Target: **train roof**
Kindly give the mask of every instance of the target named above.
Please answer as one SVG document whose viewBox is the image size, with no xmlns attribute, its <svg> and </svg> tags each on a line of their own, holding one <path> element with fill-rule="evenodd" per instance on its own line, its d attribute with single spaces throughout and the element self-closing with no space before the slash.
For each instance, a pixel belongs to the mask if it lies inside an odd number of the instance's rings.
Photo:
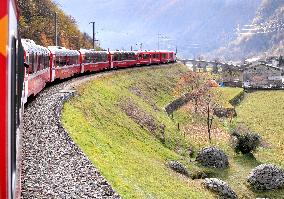
<svg viewBox="0 0 284 199">
<path fill-rule="evenodd" d="M 46 48 L 42 46 L 38 45 L 36 45 L 36 44 L 33 40 L 27 39 L 21 39 L 22 44 L 24 49 L 28 54 L 31 53 L 35 53 L 48 55 L 49 54 L 49 50 Z"/>
<path fill-rule="evenodd" d="M 112 54 L 117 53 L 135 53 L 135 51 L 108 51 Z"/>
<path fill-rule="evenodd" d="M 48 48 L 51 52 L 51 53 L 56 55 L 59 56 L 67 56 L 65 55 L 71 56 L 75 56 L 79 55 L 79 51 L 75 50 L 71 50 L 64 47 L 58 46 L 48 46 Z"/>
<path fill-rule="evenodd" d="M 96 51 L 93 49 L 80 49 L 79 51 L 84 54 L 88 53 L 95 54 L 108 54 L 108 52 L 106 51 Z"/>
</svg>

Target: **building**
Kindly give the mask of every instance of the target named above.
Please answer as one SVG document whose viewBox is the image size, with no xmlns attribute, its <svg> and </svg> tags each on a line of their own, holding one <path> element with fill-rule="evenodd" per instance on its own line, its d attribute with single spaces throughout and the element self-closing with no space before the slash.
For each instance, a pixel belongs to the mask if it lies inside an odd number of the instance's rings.
<svg viewBox="0 0 284 199">
<path fill-rule="evenodd" d="M 269 65 L 262 62 L 260 64 L 258 61 L 258 64 L 251 64 L 246 67 L 243 72 L 243 86 L 246 88 L 279 88 L 283 87 L 283 70 L 279 67 L 274 66 L 270 64 Z"/>
</svg>

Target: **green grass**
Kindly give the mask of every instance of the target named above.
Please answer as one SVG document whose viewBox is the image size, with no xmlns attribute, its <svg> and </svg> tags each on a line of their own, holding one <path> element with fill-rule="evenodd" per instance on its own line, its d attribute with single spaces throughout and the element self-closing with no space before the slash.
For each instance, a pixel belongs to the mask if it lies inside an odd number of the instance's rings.
<svg viewBox="0 0 284 199">
<path fill-rule="evenodd" d="M 208 143 L 208 139 L 203 138 L 207 136 L 203 129 L 190 132 L 185 138 L 188 139 L 195 150 L 210 145 L 218 146 L 220 148 L 228 155 L 230 166 L 225 172 L 216 170 L 209 170 L 210 176 L 219 178 L 227 182 L 237 193 L 239 198 L 248 198 L 265 197 L 279 199 L 284 198 L 284 190 L 279 190 L 260 192 L 254 192 L 247 186 L 246 178 L 251 170 L 261 163 L 274 163 L 282 167 L 284 166 L 283 159 L 284 138 L 282 134 L 284 129 L 283 115 L 284 107 L 284 91 L 270 91 L 268 92 L 259 92 L 248 94 L 237 108 L 238 117 L 234 119 L 233 123 L 231 124 L 226 120 L 222 121 L 214 119 L 213 127 L 222 129 L 224 133 L 215 137 L 213 132 L 213 139 L 211 144 Z M 235 154 L 230 146 L 230 142 L 228 134 L 229 127 L 236 124 L 238 122 L 242 122 L 246 124 L 254 131 L 260 133 L 264 139 L 268 144 L 269 148 L 262 148 L 254 153 L 254 157 Z M 203 117 L 197 114 L 189 113 L 184 107 L 174 112 L 174 119 L 181 124 L 182 128 L 186 128 L 193 125 L 205 125 L 206 121 Z M 230 107 L 229 101 L 240 93 L 243 89 L 235 88 L 214 88 L 213 92 L 218 93 L 217 102 L 223 104 L 224 107 Z M 202 137 L 194 138 L 199 134 L 205 135 Z"/>
<path fill-rule="evenodd" d="M 229 108 L 233 106 L 228 102 L 231 100 L 242 92 L 243 92 L 243 89 L 241 88 L 223 87 L 216 87 L 218 88 L 213 88 L 213 92 L 215 95 L 216 100 L 218 103 L 220 105 L 226 108 Z"/>
<path fill-rule="evenodd" d="M 258 152 L 254 153 L 255 158 L 254 162 L 258 164 L 265 163 L 272 163 L 278 165 L 284 169 L 284 139 L 283 135 L 284 131 L 284 124 L 283 120 L 284 112 L 284 91 L 258 91 L 247 95 L 244 100 L 237 108 L 238 117 L 236 118 L 235 122 L 245 123 L 251 130 L 260 134 L 266 143 L 267 146 L 258 150 Z M 266 197 L 276 199 L 284 199 L 284 189 L 279 190 L 256 193 L 257 197 L 258 196 Z"/>
<path fill-rule="evenodd" d="M 112 75 L 97 79 L 78 87 L 78 96 L 65 103 L 62 114 L 62 120 L 63 124 L 76 144 L 80 146 L 83 151 L 100 171 L 118 193 L 124 198 L 213 198 L 212 194 L 203 188 L 198 180 L 194 181 L 173 172 L 165 165 L 168 160 L 178 160 L 186 164 L 190 171 L 200 169 L 193 165 L 187 163 L 187 160 L 176 152 L 177 148 L 184 149 L 188 144 L 182 138 L 182 133 L 178 131 L 176 125 L 165 113 L 163 107 L 174 98 L 172 91 L 178 78 L 186 72 L 186 68 L 176 64 L 168 66 L 161 66 L 150 69 L 135 69 L 126 72 L 122 71 L 117 75 Z M 150 133 L 138 125 L 121 110 L 120 105 L 124 100 L 130 100 L 154 118 L 157 124 L 164 124 L 166 127 L 166 144 L 163 144 Z M 134 88 L 139 90 L 139 97 L 130 90 Z M 158 107 L 158 110 L 153 109 L 153 104 Z"/>
<path fill-rule="evenodd" d="M 238 115 L 238 122 L 243 122 L 248 125 L 251 130 L 256 132 L 260 134 L 264 140 L 268 144 L 268 148 L 262 149 L 259 153 L 255 154 L 257 159 L 262 162 L 271 162 L 279 165 L 284 168 L 284 135 L 283 137 L 284 129 L 284 122 L 283 118 L 284 114 L 284 91 L 261 91 L 259 92 L 255 92 L 250 94 L 237 109 Z"/>
<path fill-rule="evenodd" d="M 178 160 L 185 164 L 190 172 L 205 171 L 211 177 L 217 177 L 227 182 L 237 193 L 239 198 L 246 198 L 267 197 L 275 199 L 284 198 L 284 190 L 278 190 L 255 193 L 247 186 L 246 178 L 251 170 L 256 166 L 265 162 L 271 162 L 283 166 L 283 143 L 284 139 L 282 134 L 284 128 L 282 120 L 284 107 L 284 92 L 279 91 L 267 92 L 260 92 L 248 94 L 237 110 L 238 116 L 232 123 L 244 122 L 253 130 L 261 134 L 265 141 L 269 144 L 269 148 L 264 148 L 255 153 L 255 157 L 235 154 L 230 146 L 229 135 L 227 131 L 230 126 L 229 122 L 215 119 L 213 127 L 222 133 L 213 135 L 213 140 L 209 144 L 204 126 L 206 121 L 204 116 L 189 112 L 182 108 L 174 112 L 174 120 L 169 119 L 164 110 L 165 105 L 175 98 L 174 90 L 179 77 L 186 73 L 187 69 L 180 65 L 176 64 L 168 66 L 158 66 L 154 68 L 141 68 L 124 71 L 120 71 L 117 75 L 109 75 L 96 79 L 78 87 L 78 95 L 65 103 L 62 114 L 62 122 L 72 138 L 115 189 L 123 198 L 215 198 L 213 194 L 202 187 L 199 180 L 191 180 L 172 171 L 165 165 L 168 160 Z M 190 145 L 196 151 L 203 147 L 211 145 L 219 147 L 228 155 L 230 167 L 224 171 L 204 168 L 189 162 L 189 158 L 183 156 L 186 148 Z M 156 124 L 165 124 L 166 143 L 162 144 L 154 135 L 138 125 L 123 112 L 120 106 L 123 101 L 130 101 L 138 106 L 142 110 L 153 117 Z M 243 90 L 236 88 L 216 88 L 212 91 L 218 93 L 216 101 L 226 107 L 230 107 L 229 101 Z M 177 128 L 178 122 L 180 126 L 180 132 Z M 188 127 L 194 130 L 185 131 Z"/>
</svg>

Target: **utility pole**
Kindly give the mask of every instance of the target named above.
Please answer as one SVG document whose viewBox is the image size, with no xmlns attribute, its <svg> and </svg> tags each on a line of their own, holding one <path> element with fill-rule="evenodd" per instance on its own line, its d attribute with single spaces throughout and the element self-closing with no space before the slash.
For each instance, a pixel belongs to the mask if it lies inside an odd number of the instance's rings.
<svg viewBox="0 0 284 199">
<path fill-rule="evenodd" d="M 95 40 L 96 42 L 95 35 L 95 22 L 91 22 L 88 24 L 93 24 L 93 49 L 95 49 Z"/>
<path fill-rule="evenodd" d="M 58 46 L 58 39 L 57 26 L 57 14 L 55 11 L 55 46 Z"/>
<path fill-rule="evenodd" d="M 143 43 L 139 42 L 141 43 L 136 43 L 136 45 L 139 45 L 139 50 L 142 51 Z"/>
<path fill-rule="evenodd" d="M 160 47 L 160 38 L 161 34 L 159 32 L 158 35 L 158 51 Z"/>
</svg>

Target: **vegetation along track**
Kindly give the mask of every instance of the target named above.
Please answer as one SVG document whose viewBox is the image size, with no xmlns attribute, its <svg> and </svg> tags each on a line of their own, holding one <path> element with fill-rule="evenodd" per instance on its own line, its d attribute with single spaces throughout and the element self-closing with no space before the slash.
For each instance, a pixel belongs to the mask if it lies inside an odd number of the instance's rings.
<svg viewBox="0 0 284 199">
<path fill-rule="evenodd" d="M 60 112 L 63 102 L 73 94 L 68 91 L 73 85 L 97 76 L 105 75 L 107 73 L 103 73 L 98 75 L 92 75 L 76 78 L 47 88 L 43 91 L 31 102 L 26 106 L 24 117 L 23 147 L 22 164 L 22 197 L 25 198 L 120 198 L 83 153 L 72 141 L 60 123 Z"/>
</svg>

